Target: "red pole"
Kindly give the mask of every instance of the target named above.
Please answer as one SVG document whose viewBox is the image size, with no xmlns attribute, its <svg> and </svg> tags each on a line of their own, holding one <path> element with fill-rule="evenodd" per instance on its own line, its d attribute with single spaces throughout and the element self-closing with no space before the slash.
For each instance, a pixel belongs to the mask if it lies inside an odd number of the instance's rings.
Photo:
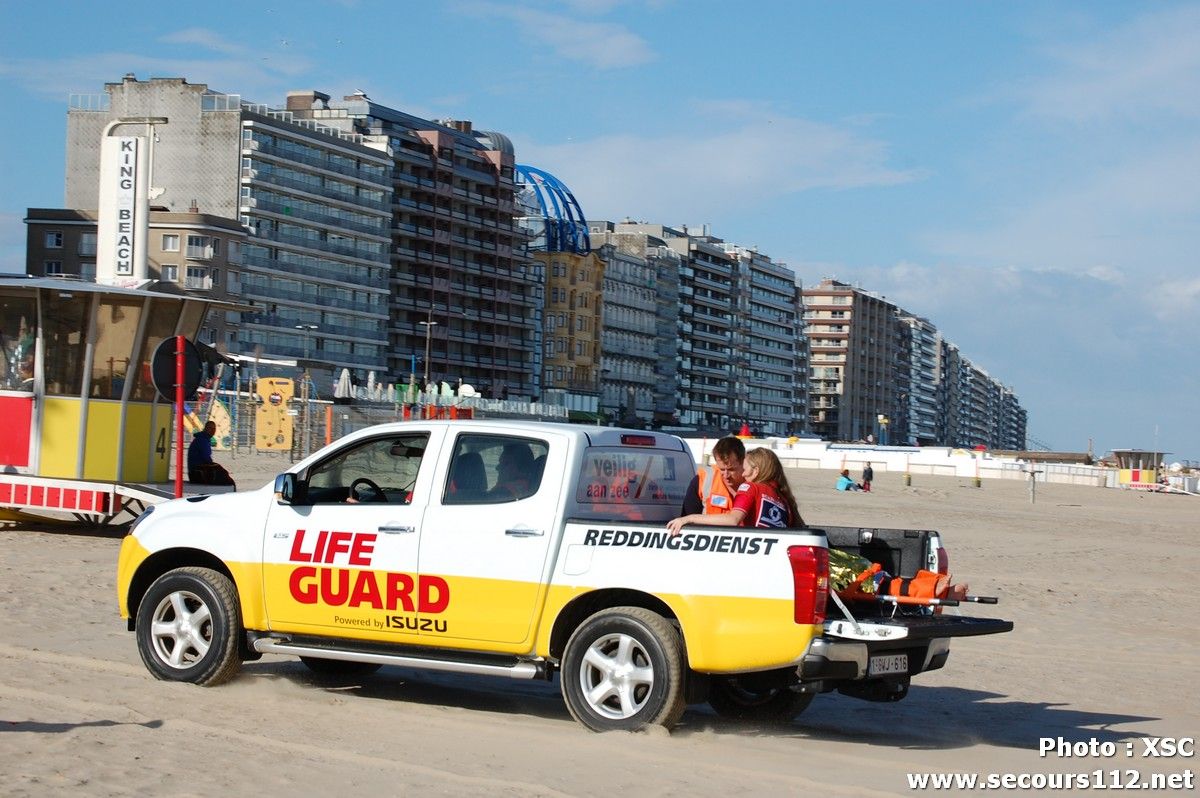
<svg viewBox="0 0 1200 798">
<path fill-rule="evenodd" d="M 185 356 L 184 335 L 176 336 L 176 378 L 175 393 L 176 421 L 175 427 L 176 447 L 175 498 L 183 497 L 183 468 L 184 464 L 183 437 L 184 424 L 183 419 Z"/>
</svg>

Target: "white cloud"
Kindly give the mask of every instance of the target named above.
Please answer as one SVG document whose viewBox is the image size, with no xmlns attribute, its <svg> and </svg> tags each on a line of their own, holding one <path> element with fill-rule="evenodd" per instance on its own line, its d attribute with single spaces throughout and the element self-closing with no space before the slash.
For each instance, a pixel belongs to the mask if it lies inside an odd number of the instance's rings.
<svg viewBox="0 0 1200 798">
<path fill-rule="evenodd" d="M 189 28 L 160 36 L 159 40 L 166 43 L 177 44 L 193 45 L 228 55 L 244 55 L 248 52 L 242 45 L 233 43 L 226 38 L 214 31 L 202 28 Z"/>
<path fill-rule="evenodd" d="M 585 21 L 521 6 L 511 6 L 488 2 L 472 2 L 458 6 L 462 11 L 484 17 L 507 19 L 516 24 L 523 37 L 552 50 L 561 58 L 580 62 L 598 69 L 614 69 L 640 65 L 654 60 L 655 55 L 645 40 L 622 25 L 608 22 Z"/>
<path fill-rule="evenodd" d="M 1016 91 L 1026 104 L 1028 112 L 1036 116 L 1079 123 L 1120 118 L 1141 125 L 1147 112 L 1195 118 L 1200 115 L 1200 94 L 1195 90 L 1200 81 L 1200 6 L 1186 5 L 1142 15 L 1125 25 L 1087 41 L 1055 44 L 1044 47 L 1044 54 L 1059 65 L 1056 74 L 1034 80 Z"/>
<path fill-rule="evenodd" d="M 888 167 L 886 145 L 845 128 L 764 111 L 746 115 L 747 104 L 705 103 L 701 108 L 710 115 L 701 122 L 680 121 L 687 133 L 659 136 L 615 135 L 551 145 L 517 140 L 518 160 L 551 171 L 571 188 L 590 218 L 621 218 L 627 215 L 668 222 L 689 219 L 719 218 L 731 209 L 761 207 L 779 197 L 815 188 L 838 189 L 893 185 L 919 179 L 923 174 Z M 712 118 L 713 110 L 728 112 Z"/>
<path fill-rule="evenodd" d="M 655 10 L 664 8 L 672 4 L 674 0 L 559 0 L 577 12 L 598 16 L 606 14 L 621 6 L 639 5 Z"/>
<path fill-rule="evenodd" d="M 130 71 L 144 80 L 150 77 L 186 77 L 203 76 L 205 84 L 214 90 L 239 92 L 248 99 L 260 102 L 275 102 L 278 95 L 290 88 L 295 76 L 306 73 L 312 66 L 307 58 L 277 51 L 265 51 L 266 55 L 249 52 L 231 57 L 176 59 L 117 52 L 108 52 L 60 58 L 0 60 L 0 76 L 5 76 L 32 92 L 58 100 L 73 92 L 102 93 L 102 81 L 114 82 Z M 228 51 L 234 49 L 234 45 L 226 45 Z M 194 30 L 188 35 L 195 36 L 199 33 Z"/>
</svg>

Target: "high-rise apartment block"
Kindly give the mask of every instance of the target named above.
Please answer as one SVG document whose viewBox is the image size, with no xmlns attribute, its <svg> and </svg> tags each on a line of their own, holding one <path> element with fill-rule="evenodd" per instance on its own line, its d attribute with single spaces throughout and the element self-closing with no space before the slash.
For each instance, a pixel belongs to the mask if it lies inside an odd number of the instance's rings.
<svg viewBox="0 0 1200 798">
<path fill-rule="evenodd" d="M 882 297 L 828 278 L 803 292 L 812 364 L 809 417 L 811 431 L 828 440 L 868 440 L 881 443 L 968 446 L 1013 449 L 1024 449 L 1026 415 L 1012 391 L 961 355 L 957 346 L 944 340 L 930 321 L 916 317 Z"/>
<path fill-rule="evenodd" d="M 678 382 L 676 363 L 678 343 L 679 294 L 678 286 L 681 257 L 659 239 L 640 232 L 617 232 L 611 222 L 591 222 L 590 227 L 591 242 L 599 249 L 606 263 L 603 298 L 602 377 L 599 409 L 606 417 L 637 425 L 670 425 L 676 423 Z"/>
<path fill-rule="evenodd" d="M 595 251 L 584 255 L 568 252 L 534 252 L 531 257 L 543 264 L 545 276 L 545 296 L 542 337 L 542 401 L 566 406 L 569 411 L 592 414 L 597 412 L 600 387 L 601 334 L 606 261 Z"/>
<path fill-rule="evenodd" d="M 526 257 L 525 234 L 515 223 L 515 159 L 511 141 L 501 133 L 474 130 L 470 121 L 432 122 L 377 103 L 360 92 L 336 101 L 319 92 L 292 92 L 288 98 L 288 111 L 300 118 L 362 136 L 388 153 L 392 191 L 389 350 L 388 370 L 393 374 L 428 374 L 433 381 L 468 382 L 484 395 L 496 398 L 531 398 L 541 393 L 538 363 L 542 306 L 539 267 Z M 412 364 L 429 349 L 429 362 L 418 369 Z"/>
<path fill-rule="evenodd" d="M 802 430 L 807 396 L 807 346 L 800 309 L 800 288 L 794 272 L 763 253 L 733 244 L 726 244 L 726 251 L 737 257 L 737 286 L 738 328 L 734 333 L 736 345 L 745 356 L 734 360 L 739 362 L 738 383 L 734 400 L 745 403 L 736 409 L 738 416 L 755 422 L 755 428 L 779 435 Z"/>
<path fill-rule="evenodd" d="M 674 329 L 678 393 L 675 400 L 675 423 L 704 429 L 735 431 L 744 423 L 759 435 L 785 435 L 802 430 L 804 415 L 795 412 L 805 404 L 806 364 L 799 308 L 799 295 L 793 271 L 757 251 L 732 244 L 712 235 L 708 227 L 690 228 L 627 221 L 619 223 L 591 222 L 592 236 L 606 232 L 615 238 L 640 235 L 644 258 L 655 250 L 670 250 L 678 259 L 678 264 L 658 258 L 677 270 L 678 299 Z M 660 343 L 671 336 L 665 328 L 659 331 Z"/>
<path fill-rule="evenodd" d="M 68 118 L 67 204 L 75 209 L 96 207 L 100 138 L 118 129 L 137 132 L 140 118 L 166 119 L 153 129 L 152 184 L 163 189 L 151 202 L 172 212 L 194 207 L 205 213 L 240 221 L 248 231 L 237 281 L 242 303 L 253 307 L 222 343 L 231 350 L 280 357 L 307 357 L 316 369 L 374 371 L 400 382 L 405 375 L 478 384 L 486 395 L 535 395 L 538 374 L 531 368 L 539 336 L 540 291 L 513 221 L 513 158 L 511 144 L 499 134 L 473 132 L 469 123 L 440 124 L 376 104 L 360 92 L 337 101 L 318 91 L 290 93 L 285 109 L 259 105 L 179 79 L 125 80 L 106 85 L 104 95 L 73 98 Z"/>
</svg>

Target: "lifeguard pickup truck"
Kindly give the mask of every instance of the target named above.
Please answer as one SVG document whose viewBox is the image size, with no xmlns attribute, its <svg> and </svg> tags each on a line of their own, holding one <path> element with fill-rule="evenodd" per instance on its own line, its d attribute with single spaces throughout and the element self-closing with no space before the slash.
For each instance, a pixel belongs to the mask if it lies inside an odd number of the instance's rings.
<svg viewBox="0 0 1200 798">
<path fill-rule="evenodd" d="M 294 655 L 319 675 L 360 676 L 385 665 L 526 679 L 559 677 L 570 714 L 591 730 L 675 725 L 687 704 L 708 701 L 721 715 L 788 720 L 807 706 L 815 694 L 835 690 L 871 700 L 899 700 L 913 675 L 945 665 L 951 637 L 1008 631 L 1013 625 L 1003 620 L 932 614 L 930 610 L 828 607 L 828 545 L 859 551 L 899 576 L 947 565 L 937 532 L 843 528 L 767 529 L 691 526 L 672 538 L 663 523 L 676 516 L 696 466 L 681 439 L 656 432 L 505 421 L 427 421 L 381 425 L 356 432 L 313 454 L 259 490 L 173 500 L 149 508 L 132 526 L 120 549 L 117 584 L 119 604 L 147 667 L 157 678 L 211 685 L 233 678 L 242 663 L 267 653 Z"/>
</svg>

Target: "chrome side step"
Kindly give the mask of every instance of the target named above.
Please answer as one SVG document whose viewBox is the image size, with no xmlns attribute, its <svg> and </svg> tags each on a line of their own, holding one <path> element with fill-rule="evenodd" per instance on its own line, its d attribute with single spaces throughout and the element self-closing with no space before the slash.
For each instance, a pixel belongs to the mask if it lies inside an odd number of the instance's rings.
<svg viewBox="0 0 1200 798">
<path fill-rule="evenodd" d="M 530 662 L 518 662 L 511 665 L 491 664 L 335 649 L 298 645 L 277 639 L 265 638 L 255 639 L 252 644 L 253 649 L 258 652 L 346 661 L 361 662 L 447 672 L 506 677 L 514 679 L 532 679 L 545 676 L 545 669 L 541 664 Z"/>
</svg>

